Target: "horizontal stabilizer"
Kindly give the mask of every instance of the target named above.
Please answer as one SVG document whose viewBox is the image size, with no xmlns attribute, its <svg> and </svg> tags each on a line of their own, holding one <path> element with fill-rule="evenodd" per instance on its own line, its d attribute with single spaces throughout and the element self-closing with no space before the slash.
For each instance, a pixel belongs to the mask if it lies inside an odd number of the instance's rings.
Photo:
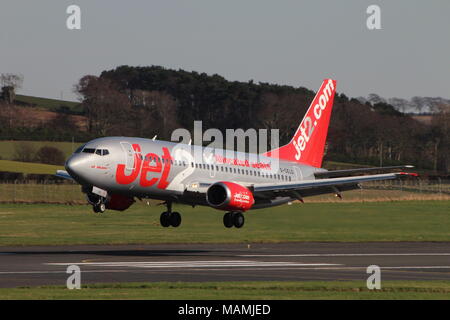
<svg viewBox="0 0 450 320">
<path fill-rule="evenodd" d="M 343 177 L 348 176 L 355 174 L 360 174 L 378 172 L 385 172 L 394 170 L 398 169 L 401 170 L 413 168 L 415 167 L 411 165 L 403 165 L 401 166 L 396 166 L 378 167 L 362 168 L 352 169 L 338 170 L 318 172 L 314 174 L 316 178 L 320 179 L 329 178 Z"/>
</svg>

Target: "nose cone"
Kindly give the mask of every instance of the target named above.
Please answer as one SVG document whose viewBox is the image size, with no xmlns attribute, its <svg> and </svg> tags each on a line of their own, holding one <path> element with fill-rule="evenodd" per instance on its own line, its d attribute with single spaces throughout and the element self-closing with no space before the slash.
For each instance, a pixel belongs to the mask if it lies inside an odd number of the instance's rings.
<svg viewBox="0 0 450 320">
<path fill-rule="evenodd" d="M 69 173 L 72 178 L 79 182 L 83 180 L 82 176 L 83 174 L 83 158 L 76 154 L 74 155 L 73 155 L 66 161 L 65 166 L 66 171 Z"/>
</svg>

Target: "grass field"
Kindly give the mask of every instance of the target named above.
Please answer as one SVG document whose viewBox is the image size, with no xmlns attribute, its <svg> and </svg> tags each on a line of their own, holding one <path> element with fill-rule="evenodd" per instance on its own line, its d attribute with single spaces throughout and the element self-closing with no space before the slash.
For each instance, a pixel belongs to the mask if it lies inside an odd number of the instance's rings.
<svg viewBox="0 0 450 320">
<path fill-rule="evenodd" d="M 23 162 L 7 160 L 0 160 L 0 171 L 11 172 L 15 172 L 27 174 L 55 174 L 57 169 L 64 169 L 64 167 L 62 166 L 51 165 L 38 163 Z"/>
<path fill-rule="evenodd" d="M 159 223 L 159 217 L 164 208 L 160 206 L 149 206 L 137 203 L 125 212 L 108 211 L 103 214 L 94 214 L 90 206 L 84 205 L 75 206 L 39 204 L 30 205 L 0 204 L 0 245 L 53 245 L 76 244 L 201 243 L 239 243 L 301 241 L 450 241 L 450 201 L 399 201 L 393 202 L 348 203 L 311 203 L 287 205 L 281 207 L 251 211 L 246 214 L 246 225 L 241 229 L 225 229 L 222 223 L 223 212 L 204 207 L 175 206 L 174 210 L 181 211 L 184 223 L 178 228 L 162 228 Z"/>
<path fill-rule="evenodd" d="M 82 145 L 82 143 L 63 142 L 43 141 L 0 141 L 0 153 L 1 159 L 8 160 L 14 160 L 15 152 L 17 146 L 24 143 L 29 145 L 33 148 L 36 153 L 39 149 L 44 146 L 51 146 L 57 148 L 62 151 L 67 158 L 75 151 L 78 146 Z"/>
<path fill-rule="evenodd" d="M 198 283 L 180 282 L 168 283 L 164 282 L 150 283 L 133 283 L 97 284 L 84 286 L 79 290 L 69 290 L 64 287 L 41 287 L 6 289 L 0 289 L 0 300 L 13 299 L 141 299 L 164 300 L 196 299 L 201 300 L 221 299 L 238 300 L 303 299 L 446 299 L 450 299 L 450 283 L 445 281 L 383 281 L 381 290 L 368 290 L 364 281 L 302 282 L 269 282 L 206 282 Z"/>
<path fill-rule="evenodd" d="M 24 182 L 3 182 L 0 185 L 0 203 L 27 203 L 31 204 L 36 203 L 63 204 L 86 204 L 86 196 L 81 191 L 81 187 L 77 184 L 66 181 L 62 184 L 51 181 L 44 183 L 37 183 L 32 181 Z M 405 200 L 409 201 L 416 200 L 450 200 L 449 185 L 440 187 L 447 193 L 439 193 L 436 189 L 440 186 L 428 186 L 428 191 L 424 185 L 422 192 L 406 190 L 390 190 L 386 187 L 385 189 L 368 189 L 344 192 L 342 200 L 331 194 L 311 197 L 305 199 L 305 203 L 331 203 L 354 202 L 380 202 Z M 47 166 L 42 166 L 43 171 L 35 170 L 42 167 L 39 165 L 35 167 L 31 166 L 29 173 L 43 172 L 53 175 L 58 167 Z M 152 203 L 158 203 L 158 201 L 149 201 Z"/>
<path fill-rule="evenodd" d="M 2 159 L 9 160 L 13 160 L 14 158 L 15 148 L 17 145 L 25 143 L 31 145 L 36 151 L 40 148 L 44 146 L 51 146 L 60 149 L 68 158 L 77 147 L 83 144 L 78 142 L 73 143 L 71 142 L 64 142 L 42 141 L 15 141 L 5 140 L 0 142 L 0 154 Z M 323 167 L 330 170 L 349 169 L 368 167 L 371 166 L 357 164 L 340 162 L 330 161 L 324 161 Z"/>
</svg>

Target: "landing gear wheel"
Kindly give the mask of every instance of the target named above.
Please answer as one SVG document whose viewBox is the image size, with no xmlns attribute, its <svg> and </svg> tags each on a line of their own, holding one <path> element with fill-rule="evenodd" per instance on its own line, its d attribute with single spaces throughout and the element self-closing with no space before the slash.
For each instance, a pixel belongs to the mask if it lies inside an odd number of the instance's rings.
<svg viewBox="0 0 450 320">
<path fill-rule="evenodd" d="M 226 228 L 230 228 L 234 225 L 233 220 L 233 214 L 232 212 L 228 212 L 224 215 L 223 220 L 224 225 Z"/>
<path fill-rule="evenodd" d="M 161 226 L 165 227 L 169 227 L 171 223 L 170 222 L 170 213 L 168 212 L 163 212 L 160 217 L 160 222 Z"/>
<path fill-rule="evenodd" d="M 233 214 L 233 223 L 236 228 L 240 228 L 243 227 L 245 220 L 243 214 L 239 212 L 237 212 Z"/>
<path fill-rule="evenodd" d="M 102 202 L 94 205 L 93 206 L 93 211 L 96 213 L 104 213 L 106 209 L 106 204 Z"/>
<path fill-rule="evenodd" d="M 98 207 L 100 213 L 101 213 L 105 212 L 106 208 L 106 204 L 103 202 L 99 204 Z"/>
<path fill-rule="evenodd" d="M 170 222 L 170 225 L 173 227 L 178 227 L 181 223 L 181 216 L 178 212 L 175 212 L 171 213 L 169 218 Z"/>
</svg>

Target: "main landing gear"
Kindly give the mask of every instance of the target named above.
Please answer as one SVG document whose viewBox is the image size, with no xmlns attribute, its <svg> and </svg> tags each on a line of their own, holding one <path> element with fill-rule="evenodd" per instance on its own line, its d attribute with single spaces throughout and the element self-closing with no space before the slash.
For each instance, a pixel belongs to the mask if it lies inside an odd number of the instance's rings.
<svg viewBox="0 0 450 320">
<path fill-rule="evenodd" d="M 234 227 L 239 228 L 243 227 L 245 220 L 243 214 L 240 212 L 228 212 L 224 215 L 223 220 L 224 225 L 226 228 L 230 228 L 234 226 Z"/>
<path fill-rule="evenodd" d="M 180 213 L 176 212 L 172 212 L 172 203 L 170 202 L 166 202 L 167 207 L 167 211 L 162 213 L 160 217 L 160 222 L 161 226 L 166 227 L 173 226 L 171 227 L 176 227 L 180 226 L 182 220 L 181 217 Z"/>
</svg>

